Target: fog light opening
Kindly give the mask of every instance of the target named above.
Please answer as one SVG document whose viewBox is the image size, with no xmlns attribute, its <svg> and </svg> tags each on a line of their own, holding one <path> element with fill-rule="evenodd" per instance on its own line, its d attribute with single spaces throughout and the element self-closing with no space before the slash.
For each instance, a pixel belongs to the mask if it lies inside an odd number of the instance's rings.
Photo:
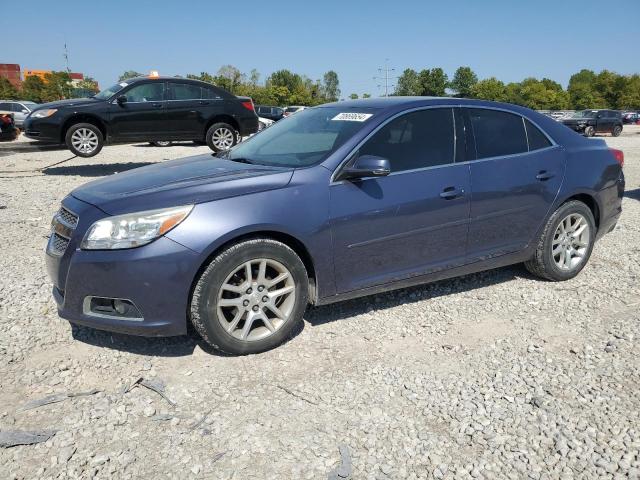
<svg viewBox="0 0 640 480">
<path fill-rule="evenodd" d="M 131 300 L 118 298 L 94 297 L 85 297 L 83 304 L 83 310 L 85 315 L 104 318 L 132 321 L 143 321 L 142 314 Z"/>
</svg>

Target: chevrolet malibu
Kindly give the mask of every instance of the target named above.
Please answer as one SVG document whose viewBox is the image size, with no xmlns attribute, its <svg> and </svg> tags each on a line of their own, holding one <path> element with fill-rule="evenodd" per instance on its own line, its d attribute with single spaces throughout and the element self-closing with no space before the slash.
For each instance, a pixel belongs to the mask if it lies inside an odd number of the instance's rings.
<svg viewBox="0 0 640 480">
<path fill-rule="evenodd" d="M 522 107 L 491 102 L 444 98 L 393 98 L 335 103 L 303 110 L 217 157 L 204 155 L 149 166 L 94 181 L 71 191 L 54 217 L 46 257 L 59 314 L 72 322 L 100 329 L 150 336 L 184 335 L 189 322 L 215 348 L 233 354 L 257 353 L 280 345 L 300 326 L 307 305 L 319 305 L 522 262 L 532 274 L 552 282 L 574 278 L 586 264 L 596 241 L 617 225 L 624 189 L 623 152 L 607 148 L 602 140 L 585 138 L 547 117 Z"/>
</svg>

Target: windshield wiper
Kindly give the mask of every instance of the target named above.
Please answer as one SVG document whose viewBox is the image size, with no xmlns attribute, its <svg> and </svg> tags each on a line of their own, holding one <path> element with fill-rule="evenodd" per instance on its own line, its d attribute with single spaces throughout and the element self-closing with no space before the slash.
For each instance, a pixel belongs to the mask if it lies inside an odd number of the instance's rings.
<svg viewBox="0 0 640 480">
<path fill-rule="evenodd" d="M 246 158 L 231 158 L 228 156 L 224 158 L 226 159 L 234 162 L 241 163 L 250 164 L 254 164 L 252 161 Z"/>
</svg>

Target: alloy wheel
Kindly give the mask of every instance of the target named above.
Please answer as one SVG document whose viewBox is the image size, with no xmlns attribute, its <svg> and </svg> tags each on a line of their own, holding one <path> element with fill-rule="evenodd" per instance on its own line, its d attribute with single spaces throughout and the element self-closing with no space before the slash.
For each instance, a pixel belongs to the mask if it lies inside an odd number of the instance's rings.
<svg viewBox="0 0 640 480">
<path fill-rule="evenodd" d="M 250 260 L 235 268 L 225 280 L 219 290 L 216 304 L 218 320 L 227 333 L 238 339 L 246 341 L 253 341 L 265 338 L 273 334 L 287 322 L 292 314 L 296 299 L 296 284 L 290 271 L 281 263 L 272 259 L 260 258 Z"/>
<path fill-rule="evenodd" d="M 573 213 L 568 215 L 561 221 L 556 229 L 552 243 L 552 256 L 557 267 L 562 270 L 572 270 L 578 267 L 583 261 L 589 247 L 590 239 L 590 231 L 588 223 L 584 215 Z"/>
<path fill-rule="evenodd" d="M 97 134 L 92 130 L 88 128 L 80 128 L 73 132 L 71 138 L 71 142 L 74 148 L 78 151 L 84 154 L 88 154 L 93 152 L 98 146 L 99 140 Z"/>
<path fill-rule="evenodd" d="M 212 135 L 212 142 L 215 147 L 220 150 L 226 150 L 230 148 L 234 145 L 234 132 L 224 126 L 215 130 Z"/>
</svg>

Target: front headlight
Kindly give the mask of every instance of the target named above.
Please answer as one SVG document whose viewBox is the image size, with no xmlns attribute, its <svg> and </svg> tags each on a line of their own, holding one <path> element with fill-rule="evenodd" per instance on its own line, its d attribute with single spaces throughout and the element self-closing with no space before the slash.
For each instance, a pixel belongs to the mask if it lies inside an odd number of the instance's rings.
<svg viewBox="0 0 640 480">
<path fill-rule="evenodd" d="M 137 247 L 147 244 L 171 230 L 183 221 L 191 212 L 193 205 L 139 212 L 106 218 L 96 222 L 90 227 L 81 244 L 82 249 L 104 250 L 113 249 L 124 249 Z"/>
<path fill-rule="evenodd" d="M 58 109 L 44 109 L 40 110 L 37 110 L 28 115 L 32 118 L 46 118 L 51 116 L 58 111 L 56 110 Z"/>
</svg>

